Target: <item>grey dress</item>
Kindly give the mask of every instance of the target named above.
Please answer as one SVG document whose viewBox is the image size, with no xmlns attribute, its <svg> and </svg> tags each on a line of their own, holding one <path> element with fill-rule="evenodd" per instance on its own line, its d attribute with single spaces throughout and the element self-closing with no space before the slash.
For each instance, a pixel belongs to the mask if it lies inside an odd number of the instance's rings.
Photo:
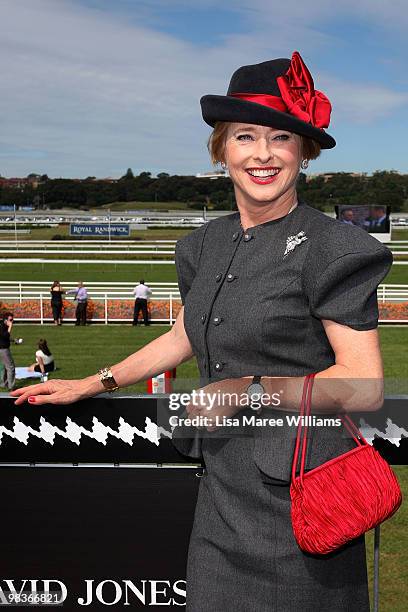
<svg viewBox="0 0 408 612">
<path fill-rule="evenodd" d="M 376 288 L 390 269 L 392 258 L 390 250 L 364 231 L 331 218 L 300 201 L 298 207 L 284 217 L 242 231 L 238 212 L 211 221 L 179 240 L 176 246 L 176 264 L 180 291 L 184 307 L 184 325 L 198 362 L 201 387 L 211 381 L 251 375 L 278 376 L 301 376 L 326 369 L 336 362 L 320 319 L 329 319 L 359 330 L 375 329 L 378 324 Z M 298 547 L 293 534 L 290 515 L 290 473 L 296 432 L 294 427 L 262 428 L 254 432 L 239 426 L 219 428 L 216 434 L 195 428 L 175 427 L 172 442 L 185 455 L 202 460 L 207 470 L 201 479 L 189 549 L 187 569 L 187 612 L 219 612 L 223 610 L 264 612 L 329 611 L 365 612 L 369 610 L 364 536 L 332 554 L 323 556 L 306 554 Z M 354 447 L 354 443 L 338 427 L 312 428 L 305 469 L 310 469 Z M 280 417 L 286 413 L 270 410 Z"/>
</svg>

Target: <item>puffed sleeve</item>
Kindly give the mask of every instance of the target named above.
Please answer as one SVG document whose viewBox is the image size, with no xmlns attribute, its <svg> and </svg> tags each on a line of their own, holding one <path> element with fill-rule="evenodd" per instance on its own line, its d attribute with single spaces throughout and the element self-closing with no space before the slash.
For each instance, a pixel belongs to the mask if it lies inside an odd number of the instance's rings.
<svg viewBox="0 0 408 612">
<path fill-rule="evenodd" d="M 185 300 L 193 282 L 198 268 L 206 226 L 204 225 L 178 240 L 175 249 L 175 262 L 178 280 L 178 285 L 183 306 L 185 304 Z"/>
<path fill-rule="evenodd" d="M 393 259 L 391 251 L 385 246 L 362 230 L 342 224 L 342 227 L 338 227 L 321 242 L 325 243 L 326 248 L 320 243 L 317 249 L 312 248 L 308 254 L 304 276 L 304 284 L 311 314 L 317 318 L 331 320 L 358 330 L 375 329 L 378 325 L 378 317 L 377 288 L 390 270 Z"/>
</svg>

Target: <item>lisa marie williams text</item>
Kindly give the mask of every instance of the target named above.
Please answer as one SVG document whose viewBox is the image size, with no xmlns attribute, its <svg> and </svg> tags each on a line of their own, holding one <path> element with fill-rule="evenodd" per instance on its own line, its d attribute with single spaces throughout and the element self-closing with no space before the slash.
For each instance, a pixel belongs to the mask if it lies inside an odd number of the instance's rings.
<svg viewBox="0 0 408 612">
<path fill-rule="evenodd" d="M 322 427 L 341 426 L 342 422 L 340 418 L 322 418 L 315 415 L 306 416 L 292 415 L 286 415 L 285 420 L 282 418 L 276 418 L 262 417 L 254 415 L 242 415 L 240 418 L 217 415 L 213 417 L 209 414 L 207 415 L 199 415 L 192 417 L 179 417 L 175 415 L 169 418 L 170 426 L 177 426 L 183 425 L 187 426 L 200 427 L 217 426 L 221 427 L 250 426 L 262 426 L 283 427 L 286 420 L 288 426 L 297 427 L 301 424 L 304 426 Z"/>
<path fill-rule="evenodd" d="M 109 579 L 98 581 L 91 579 L 85 579 L 75 594 L 69 592 L 65 583 L 57 579 L 26 579 L 22 580 L 4 579 L 0 581 L 0 605 L 28 606 L 32 605 L 39 606 L 49 605 L 54 606 L 62 605 L 73 596 L 79 606 L 89 606 L 92 610 L 98 604 L 109 606 L 133 606 L 137 604 L 145 606 L 185 606 L 186 600 L 186 581 L 182 579 L 172 581 L 164 579 L 150 580 L 143 579 L 136 581 L 124 579 L 115 580 Z"/>
</svg>

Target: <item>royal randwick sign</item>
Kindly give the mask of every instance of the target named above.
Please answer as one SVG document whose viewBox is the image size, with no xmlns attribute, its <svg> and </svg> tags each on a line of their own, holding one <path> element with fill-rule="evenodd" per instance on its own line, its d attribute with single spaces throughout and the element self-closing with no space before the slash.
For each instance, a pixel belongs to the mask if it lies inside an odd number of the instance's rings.
<svg viewBox="0 0 408 612">
<path fill-rule="evenodd" d="M 70 224 L 70 236 L 130 236 L 130 229 L 128 224 L 110 224 L 106 223 L 98 224 L 95 223 L 91 224 L 76 223 L 78 224 Z"/>
</svg>

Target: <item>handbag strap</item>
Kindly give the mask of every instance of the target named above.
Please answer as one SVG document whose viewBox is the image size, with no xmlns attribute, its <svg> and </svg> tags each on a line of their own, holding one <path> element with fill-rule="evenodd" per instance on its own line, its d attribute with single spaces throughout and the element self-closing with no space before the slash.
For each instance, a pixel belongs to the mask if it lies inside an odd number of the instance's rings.
<svg viewBox="0 0 408 612">
<path fill-rule="evenodd" d="M 313 384 L 313 379 L 316 374 L 309 374 L 305 376 L 303 387 L 302 396 L 300 404 L 299 413 L 299 419 L 297 431 L 295 447 L 293 459 L 292 464 L 292 481 L 294 481 L 296 477 L 296 470 L 298 461 L 302 438 L 302 424 L 303 418 L 305 414 L 305 404 L 308 397 L 308 390 L 311 383 Z M 300 473 L 302 485 L 303 483 L 303 473 Z"/>
<path fill-rule="evenodd" d="M 340 414 L 340 417 L 346 429 L 347 429 L 358 445 L 367 445 L 369 444 L 362 434 L 361 432 L 355 424 L 347 414 Z"/>
<path fill-rule="evenodd" d="M 300 469 L 299 474 L 302 487 L 306 459 L 308 422 L 308 418 L 311 414 L 311 401 L 314 379 L 316 372 L 305 376 L 302 395 L 299 412 L 299 421 L 297 431 L 295 448 L 292 465 L 292 482 L 296 477 L 296 472 L 299 456 L 301 454 Z M 368 445 L 368 443 L 354 423 L 347 414 L 339 414 L 343 424 L 355 441 L 358 446 Z"/>
</svg>

